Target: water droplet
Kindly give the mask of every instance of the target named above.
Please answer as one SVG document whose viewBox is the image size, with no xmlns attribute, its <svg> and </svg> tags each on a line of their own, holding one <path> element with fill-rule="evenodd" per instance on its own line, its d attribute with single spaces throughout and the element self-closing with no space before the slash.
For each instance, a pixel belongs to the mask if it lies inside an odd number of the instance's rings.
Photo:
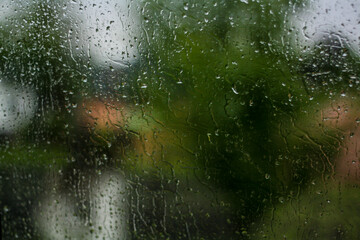
<svg viewBox="0 0 360 240">
<path fill-rule="evenodd" d="M 237 95 L 239 94 L 235 88 L 233 87 L 231 88 L 233 92 Z"/>
</svg>

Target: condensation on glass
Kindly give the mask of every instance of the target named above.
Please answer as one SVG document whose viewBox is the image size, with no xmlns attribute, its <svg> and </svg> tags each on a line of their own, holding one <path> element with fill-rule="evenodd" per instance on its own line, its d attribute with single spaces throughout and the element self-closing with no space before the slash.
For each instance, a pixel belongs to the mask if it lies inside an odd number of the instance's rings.
<svg viewBox="0 0 360 240">
<path fill-rule="evenodd" d="M 162 0 L 84 0 L 34 1 L 4 0 L 0 3 L 0 213 L 1 236 L 4 239 L 262 239 L 359 239 L 358 223 L 360 171 L 358 143 L 360 139 L 359 59 L 360 55 L 360 3 L 354 0 L 233 0 L 166 1 Z"/>
</svg>

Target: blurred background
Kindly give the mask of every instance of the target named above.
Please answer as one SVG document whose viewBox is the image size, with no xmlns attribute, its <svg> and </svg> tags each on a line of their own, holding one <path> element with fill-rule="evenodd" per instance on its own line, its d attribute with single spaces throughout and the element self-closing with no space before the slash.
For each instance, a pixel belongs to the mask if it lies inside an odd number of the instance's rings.
<svg viewBox="0 0 360 240">
<path fill-rule="evenodd" d="M 0 5 L 0 190 L 1 234 L 4 239 L 355 239 L 360 237 L 356 212 L 360 210 L 358 189 L 360 172 L 357 146 L 360 119 L 359 80 L 360 3 L 356 1 L 324 0 L 196 0 L 167 1 L 161 0 L 87 0 L 33 1 L 3 0 Z"/>
</svg>

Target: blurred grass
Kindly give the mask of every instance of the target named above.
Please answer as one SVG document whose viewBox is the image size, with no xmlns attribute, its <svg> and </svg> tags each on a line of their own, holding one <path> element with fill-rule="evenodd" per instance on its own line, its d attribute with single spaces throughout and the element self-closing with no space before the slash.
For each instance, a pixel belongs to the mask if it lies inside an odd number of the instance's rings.
<svg viewBox="0 0 360 240">
<path fill-rule="evenodd" d="M 69 160 L 70 156 L 66 148 L 62 146 L 51 145 L 45 146 L 44 145 L 38 146 L 24 143 L 18 144 L 10 143 L 12 144 L 5 144 L 0 147 L 0 168 L 8 168 L 12 167 L 17 168 L 29 168 L 33 167 L 50 168 L 60 168 L 65 166 Z"/>
</svg>

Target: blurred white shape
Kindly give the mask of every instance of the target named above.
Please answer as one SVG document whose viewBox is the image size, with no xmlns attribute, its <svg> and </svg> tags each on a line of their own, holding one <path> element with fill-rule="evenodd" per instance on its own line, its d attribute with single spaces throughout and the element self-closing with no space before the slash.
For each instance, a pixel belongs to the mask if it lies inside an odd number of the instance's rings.
<svg viewBox="0 0 360 240">
<path fill-rule="evenodd" d="M 354 0 L 312 0 L 304 7 L 294 7 L 294 10 L 289 20 L 290 27 L 295 29 L 294 30 L 295 35 L 292 35 L 296 48 L 305 53 L 314 49 L 320 43 L 325 46 L 347 48 L 356 56 L 360 56 L 360 51 L 359 47 L 360 41 L 360 1 Z"/>
<path fill-rule="evenodd" d="M 101 177 L 99 183 L 92 189 L 91 202 L 91 219 L 93 219 L 94 233 L 92 239 L 127 239 L 127 234 L 128 212 L 126 204 L 125 181 L 119 174 L 107 172 Z"/>
<path fill-rule="evenodd" d="M 3 21 L 8 17 L 14 14 L 15 13 L 14 8 L 15 7 L 13 3 L 13 1 L 9 0 L 2 0 L 0 3 L 0 21 Z"/>
<path fill-rule="evenodd" d="M 29 10 L 38 3 L 35 1 L 40 1 L 38 0 L 29 1 L 17 0 L 1 0 L 0 3 L 0 24 L 8 24 L 13 25 L 15 24 L 10 22 L 15 20 L 13 19 L 20 20 L 21 18 L 22 23 L 24 23 L 22 17 L 26 16 L 29 14 Z"/>
<path fill-rule="evenodd" d="M 79 219 L 75 214 L 75 205 L 73 201 L 69 199 L 62 195 L 57 195 L 49 197 L 42 202 L 42 207 L 39 211 L 35 213 L 35 219 L 36 225 L 43 239 L 59 240 L 66 239 L 84 239 L 89 233 L 88 229 L 84 227 L 82 223 Z"/>
<path fill-rule="evenodd" d="M 6 85 L 0 82 L 0 133 L 5 134 L 10 134 L 20 129 L 30 123 L 31 120 L 35 113 L 36 107 L 35 94 L 30 89 L 22 88 L 15 88 L 14 86 Z"/>
<path fill-rule="evenodd" d="M 65 11 L 65 15 L 69 17 L 71 26 L 68 33 L 71 53 L 75 58 L 79 56 L 86 58 L 90 58 L 91 62 L 100 66 L 111 66 L 115 68 L 122 68 L 127 67 L 136 62 L 138 58 L 139 52 L 138 48 L 139 44 L 140 26 L 140 12 L 138 8 L 139 1 L 123 0 L 82 0 L 80 1 L 73 1 L 69 2 Z"/>
<path fill-rule="evenodd" d="M 55 192 L 51 195 L 46 196 L 41 202 L 41 206 L 34 214 L 35 224 L 41 234 L 43 239 L 59 240 L 68 239 L 105 239 L 124 240 L 128 238 L 127 234 L 128 212 L 126 204 L 126 180 L 118 173 L 109 171 L 104 173 L 98 178 L 97 183 L 91 186 L 89 199 L 90 201 L 89 214 L 85 218 L 78 215 L 76 209 L 78 205 L 72 196 L 64 193 L 59 193 Z"/>
</svg>

